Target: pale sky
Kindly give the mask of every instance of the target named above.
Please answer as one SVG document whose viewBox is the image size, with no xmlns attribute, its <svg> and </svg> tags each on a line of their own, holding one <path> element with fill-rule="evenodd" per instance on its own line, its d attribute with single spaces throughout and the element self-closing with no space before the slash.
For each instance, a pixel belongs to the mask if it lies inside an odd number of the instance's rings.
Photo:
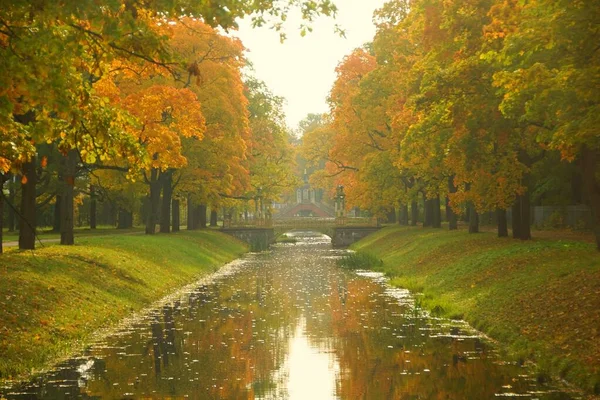
<svg viewBox="0 0 600 400">
<path fill-rule="evenodd" d="M 273 93 L 286 98 L 285 110 L 288 125 L 293 129 L 309 113 L 323 113 L 329 111 L 326 99 L 335 80 L 335 69 L 339 62 L 354 49 L 373 39 L 375 27 L 372 21 L 373 12 L 384 4 L 385 0 L 336 0 L 339 11 L 336 20 L 323 17 L 313 23 L 313 32 L 309 32 L 305 37 L 300 37 L 299 19 L 289 15 L 286 24 L 287 40 L 281 45 L 278 33 L 266 27 L 251 29 L 249 21 L 241 21 L 239 31 L 232 34 L 239 37 L 248 50 L 247 57 L 253 63 L 256 78 L 264 81 Z M 337 22 L 346 32 L 346 38 L 339 37 L 334 31 L 334 26 Z"/>
</svg>

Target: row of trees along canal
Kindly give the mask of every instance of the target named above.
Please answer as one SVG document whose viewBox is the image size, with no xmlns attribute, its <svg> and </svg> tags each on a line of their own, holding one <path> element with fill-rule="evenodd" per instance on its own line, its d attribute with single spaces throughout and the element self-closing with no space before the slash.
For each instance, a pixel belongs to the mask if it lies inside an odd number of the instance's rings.
<svg viewBox="0 0 600 400">
<path fill-rule="evenodd" d="M 270 93 L 263 83 L 241 74 L 245 63 L 242 42 L 223 32 L 236 26 L 235 18 L 249 16 L 256 25 L 272 24 L 278 31 L 287 12 L 292 8 L 300 8 L 304 23 L 310 24 L 316 15 L 331 15 L 337 10 L 328 0 L 276 2 L 247 0 L 223 3 L 177 0 L 152 2 L 115 1 L 109 2 L 11 2 L 0 9 L 0 185 L 0 216 L 6 203 L 9 214 L 18 215 L 20 249 L 33 249 L 35 245 L 36 216 L 49 204 L 55 204 L 56 229 L 61 231 L 61 244 L 73 244 L 74 202 L 86 198 L 90 203 L 90 223 L 94 225 L 97 198 L 118 205 L 121 226 L 132 224 L 132 213 L 143 196 L 147 198 L 146 233 L 154 233 L 158 223 L 162 232 L 170 232 L 171 206 L 177 217 L 180 198 L 188 200 L 189 228 L 201 224 L 201 210 L 222 208 L 255 197 L 258 187 L 264 199 L 276 198 L 284 189 L 294 184 L 291 150 L 281 110 L 282 100 Z M 9 219 L 9 228 L 14 228 L 14 216 Z M 178 217 L 173 220 L 174 229 L 178 229 Z"/>
<path fill-rule="evenodd" d="M 425 225 L 440 227 L 440 199 L 446 198 L 450 230 L 457 228 L 457 212 L 468 215 L 471 232 L 478 232 L 478 213 L 497 212 L 498 236 L 507 236 L 507 209 L 512 208 L 513 237 L 530 240 L 530 204 L 532 200 L 549 204 L 585 203 L 591 207 L 592 224 L 600 250 L 600 137 L 600 54 L 598 50 L 600 9 L 594 1 L 543 0 L 526 2 L 499 0 L 470 1 L 458 0 L 392 0 L 376 13 L 377 34 L 372 42 L 346 56 L 337 69 L 337 79 L 330 93 L 330 114 L 306 120 L 302 148 L 304 157 L 314 164 L 323 163 L 326 167 L 312 177 L 314 183 L 332 189 L 340 183 L 346 187 L 348 202 L 384 214 L 400 205 L 400 223 L 408 224 L 411 205 L 412 225 L 416 224 L 418 200 L 422 195 L 425 205 Z"/>
</svg>

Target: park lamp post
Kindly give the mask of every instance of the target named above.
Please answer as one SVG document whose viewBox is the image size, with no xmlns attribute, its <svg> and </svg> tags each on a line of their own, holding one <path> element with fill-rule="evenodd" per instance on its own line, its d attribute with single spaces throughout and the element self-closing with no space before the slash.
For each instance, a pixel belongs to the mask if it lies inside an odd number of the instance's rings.
<svg viewBox="0 0 600 400">
<path fill-rule="evenodd" d="M 336 195 L 336 217 L 340 218 L 344 216 L 345 201 L 344 186 L 340 184 L 340 185 L 337 186 Z"/>
</svg>

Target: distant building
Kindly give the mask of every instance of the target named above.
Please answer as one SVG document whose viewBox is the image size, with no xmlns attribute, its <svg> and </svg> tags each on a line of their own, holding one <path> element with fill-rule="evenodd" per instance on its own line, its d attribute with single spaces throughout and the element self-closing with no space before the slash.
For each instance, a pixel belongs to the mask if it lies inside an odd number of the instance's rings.
<svg viewBox="0 0 600 400">
<path fill-rule="evenodd" d="M 303 178 L 304 184 L 296 189 L 295 202 L 291 202 L 279 209 L 274 218 L 310 217 L 332 218 L 335 217 L 335 210 L 330 206 L 323 202 L 323 189 L 313 189 L 309 183 L 307 171 L 305 169 Z"/>
</svg>

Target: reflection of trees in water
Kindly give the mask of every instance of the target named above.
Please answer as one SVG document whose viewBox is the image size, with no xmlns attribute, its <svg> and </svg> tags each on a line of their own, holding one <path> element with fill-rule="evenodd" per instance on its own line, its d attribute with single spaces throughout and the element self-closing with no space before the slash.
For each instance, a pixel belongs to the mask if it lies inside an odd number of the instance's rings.
<svg viewBox="0 0 600 400">
<path fill-rule="evenodd" d="M 167 368 L 169 361 L 169 354 L 172 354 L 176 359 L 177 355 L 175 332 L 175 324 L 174 320 L 173 313 L 174 308 L 170 307 L 164 307 L 163 309 L 165 338 L 163 356 L 163 365 Z"/>
<path fill-rule="evenodd" d="M 152 339 L 152 343 L 154 360 L 154 366 L 155 374 L 158 378 L 161 372 L 161 362 L 162 354 L 161 347 L 163 347 L 162 329 L 162 325 L 158 322 L 151 322 Z"/>
<path fill-rule="evenodd" d="M 126 393 L 134 393 L 133 397 L 181 397 L 187 394 L 197 398 L 278 398 L 287 378 L 281 371 L 289 351 L 289 340 L 294 337 L 299 323 L 304 320 L 305 336 L 312 347 L 334 352 L 340 368 L 336 393 L 343 399 L 390 399 L 441 398 L 446 399 L 489 398 L 519 372 L 494 364 L 493 356 L 488 359 L 484 344 L 478 339 L 458 340 L 451 337 L 430 338 L 440 332 L 435 321 L 425 319 L 386 296 L 378 283 L 335 268 L 331 259 L 318 256 L 325 248 L 291 246 L 260 257 L 256 265 L 248 265 L 239 273 L 211 285 L 202 285 L 184 300 L 156 309 L 147 319 L 127 332 L 111 338 L 109 347 L 96 349 L 93 354 L 102 359 L 95 363 L 93 378 L 82 391 L 87 395 L 108 398 L 124 398 Z M 462 334 L 460 328 L 444 327 L 444 332 L 454 336 Z M 59 388 L 45 389 L 56 398 L 64 397 Z M 70 380 L 73 371 L 60 375 Z M 515 387 L 522 383 L 509 382 Z"/>
<path fill-rule="evenodd" d="M 301 311 L 294 303 L 296 292 L 287 290 L 288 280 L 282 276 L 256 268 L 251 275 L 235 276 L 228 283 L 203 288 L 190 296 L 184 303 L 185 311 L 178 311 L 178 307 L 166 307 L 162 309 L 162 318 L 156 315 L 150 324 L 147 355 L 151 361 L 155 386 L 171 389 L 163 383 L 167 378 L 177 376 L 178 380 L 176 393 L 188 393 L 193 390 L 215 397 L 226 398 L 251 397 L 255 395 L 269 393 L 277 384 L 274 372 L 282 366 L 287 352 L 287 338 L 292 336 Z"/>
<path fill-rule="evenodd" d="M 75 398 L 87 400 L 90 399 L 99 399 L 99 397 L 90 395 L 82 388 L 86 384 L 87 378 L 83 378 L 78 369 L 82 364 L 87 364 L 91 360 L 83 359 L 74 359 L 60 364 L 55 370 L 44 375 L 38 376 L 28 383 L 14 388 L 11 392 L 21 393 L 17 398 L 30 400 L 41 399 L 52 399 Z M 93 360 L 93 364 L 94 368 L 102 367 L 102 360 Z M 70 394 L 65 397 L 65 393 Z M 0 398 L 4 399 L 1 394 Z M 28 393 L 27 395 L 22 393 Z"/>
<path fill-rule="evenodd" d="M 158 317 L 153 321 L 151 323 L 152 344 L 154 363 L 155 374 L 158 378 L 161 372 L 161 363 L 163 368 L 167 368 L 169 365 L 169 355 L 171 354 L 175 356 L 177 355 L 175 332 L 175 323 L 173 315 L 174 306 L 164 306 L 162 309 L 163 322 L 161 323 Z"/>
<path fill-rule="evenodd" d="M 511 380 L 518 374 L 516 367 L 497 366 L 493 357 L 488 359 L 485 344 L 479 339 L 458 339 L 451 337 L 465 334 L 458 327 L 440 327 L 438 321 L 423 318 L 384 297 L 380 285 L 365 279 L 352 279 L 344 287 L 337 283 L 331 292 L 333 323 L 336 339 L 334 343 L 341 370 L 337 394 L 343 399 L 394 399 L 437 398 L 450 399 L 493 398 L 503 385 L 511 384 L 516 391 L 526 392 L 528 383 L 524 380 L 516 381 Z M 431 338 L 445 331 L 449 336 Z"/>
</svg>

